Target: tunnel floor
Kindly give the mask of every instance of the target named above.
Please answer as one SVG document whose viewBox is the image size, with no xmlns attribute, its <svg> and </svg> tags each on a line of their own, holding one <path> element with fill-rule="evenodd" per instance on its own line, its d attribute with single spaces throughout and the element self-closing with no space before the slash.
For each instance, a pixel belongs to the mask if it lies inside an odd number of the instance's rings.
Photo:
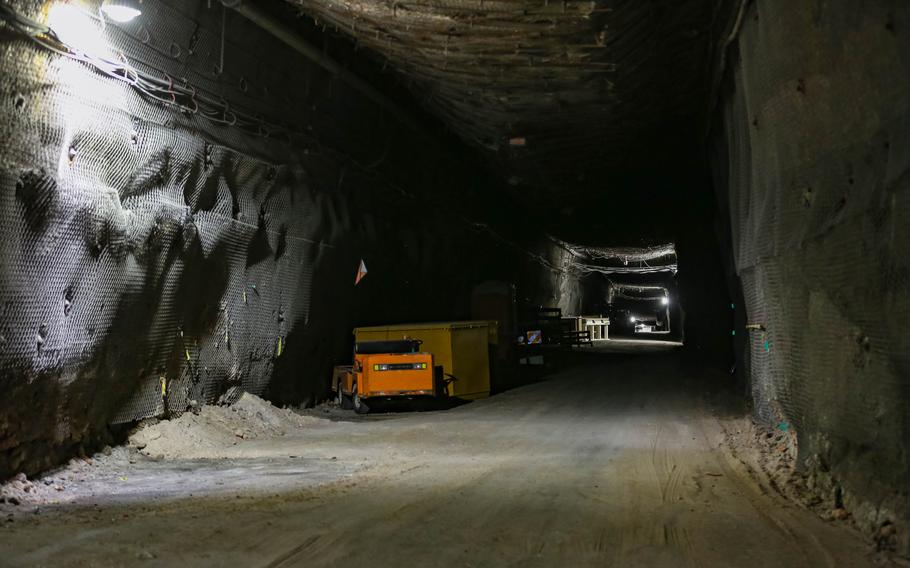
<svg viewBox="0 0 910 568">
<path fill-rule="evenodd" d="M 301 434 L 246 442 L 219 460 L 142 461 L 129 465 L 129 470 L 100 472 L 66 503 L 25 509 L 0 528 L 5 566 L 141 564 L 145 565 L 348 566 L 862 566 L 874 562 L 870 548 L 853 531 L 783 499 L 734 457 L 724 442 L 724 425 L 743 417 L 731 408 L 705 402 L 706 381 L 685 370 L 676 349 L 646 342 L 617 342 L 609 348 L 623 353 L 587 355 L 582 362 L 543 381 L 447 411 L 405 413 L 345 419 L 339 411 Z"/>
</svg>

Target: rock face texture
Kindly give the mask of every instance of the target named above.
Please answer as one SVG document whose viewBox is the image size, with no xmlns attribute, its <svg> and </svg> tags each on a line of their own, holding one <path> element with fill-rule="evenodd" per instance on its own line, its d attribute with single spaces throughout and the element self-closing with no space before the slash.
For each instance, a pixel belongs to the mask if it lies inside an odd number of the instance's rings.
<svg viewBox="0 0 910 568">
<path fill-rule="evenodd" d="M 448 124 L 459 137 L 505 171 L 515 184 L 521 184 L 525 196 L 544 206 L 563 208 L 566 196 L 583 199 L 586 192 L 602 191 L 606 179 L 611 183 L 616 169 L 626 166 L 632 147 L 644 146 L 652 150 L 661 143 L 667 124 L 680 122 L 694 128 L 703 115 L 712 67 L 705 64 L 716 41 L 714 26 L 722 17 L 721 2 L 709 0 L 677 0 L 673 2 L 644 2 L 632 0 L 440 0 L 429 2 L 330 0 L 318 2 L 287 0 L 312 21 L 356 42 L 364 51 L 394 70 L 424 108 Z"/>
<path fill-rule="evenodd" d="M 729 260 L 734 286 L 741 284 L 745 302 L 741 319 L 750 326 L 742 346 L 757 414 L 764 421 L 798 432 L 800 461 L 822 497 L 850 511 L 870 533 L 908 514 L 910 415 L 910 337 L 902 328 L 910 312 L 908 268 L 910 197 L 910 8 L 901 2 L 796 3 L 772 0 L 748 5 L 737 40 L 730 46 L 712 143 L 716 187 L 731 241 Z"/>
<path fill-rule="evenodd" d="M 331 365 L 348 359 L 352 325 L 467 317 L 471 287 L 490 278 L 522 283 L 521 295 L 552 304 L 576 301 L 573 282 L 560 267 L 561 248 L 527 241 L 520 212 L 506 229 L 488 210 L 508 210 L 494 196 L 503 194 L 487 171 L 442 142 L 396 123 L 376 106 L 232 12 L 198 3 L 187 14 L 185 2 L 153 1 L 146 2 L 140 23 L 99 27 L 97 20 L 80 13 L 41 12 L 36 2 L 18 2 L 15 9 L 52 25 L 80 50 L 79 61 L 47 51 L 7 27 L 0 36 L 0 227 L 0 478 L 20 470 L 31 473 L 106 438 L 109 426 L 212 404 L 232 385 L 283 402 L 303 402 L 324 395 Z M 167 95 L 156 100 L 99 67 L 97 62 L 124 57 L 137 70 L 158 78 Z M 362 258 L 370 273 L 356 288 L 353 279 Z"/>
</svg>

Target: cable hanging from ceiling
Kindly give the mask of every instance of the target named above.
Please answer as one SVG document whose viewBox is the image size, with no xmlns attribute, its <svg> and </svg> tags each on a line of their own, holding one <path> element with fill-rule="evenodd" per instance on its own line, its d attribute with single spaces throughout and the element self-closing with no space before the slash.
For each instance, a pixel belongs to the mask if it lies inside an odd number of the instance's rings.
<svg viewBox="0 0 910 568">
<path fill-rule="evenodd" d="M 647 247 L 597 247 L 576 245 L 550 237 L 552 241 L 571 254 L 571 265 L 575 271 L 584 274 L 600 273 L 605 275 L 614 274 L 652 274 L 664 272 L 677 272 L 676 252 L 674 243 L 663 244 Z"/>
</svg>

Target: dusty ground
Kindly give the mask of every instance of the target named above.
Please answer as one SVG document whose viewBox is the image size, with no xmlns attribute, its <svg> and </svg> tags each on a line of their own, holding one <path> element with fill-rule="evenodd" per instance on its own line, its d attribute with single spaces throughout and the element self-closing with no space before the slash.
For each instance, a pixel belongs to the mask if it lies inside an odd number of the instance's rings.
<svg viewBox="0 0 910 568">
<path fill-rule="evenodd" d="M 162 442 L 198 424 L 151 425 L 133 439 L 133 448 L 118 448 L 34 481 L 18 480 L 3 489 L 19 503 L 1 505 L 0 549 L 3 566 L 239 565 L 260 566 L 859 566 L 889 563 L 841 520 L 823 520 L 818 513 L 781 498 L 771 477 L 753 474 L 733 452 L 744 453 L 742 440 L 727 445 L 748 423 L 741 415 L 705 404 L 706 383 L 683 372 L 676 354 L 630 355 L 628 344 L 620 354 L 587 357 L 584 363 L 538 383 L 447 411 L 359 417 L 323 406 L 299 419 L 267 409 L 248 399 L 254 413 L 239 417 L 222 408 L 202 422 L 219 430 L 214 442 L 198 441 L 175 448 Z M 272 430 L 261 425 L 279 419 Z"/>
</svg>

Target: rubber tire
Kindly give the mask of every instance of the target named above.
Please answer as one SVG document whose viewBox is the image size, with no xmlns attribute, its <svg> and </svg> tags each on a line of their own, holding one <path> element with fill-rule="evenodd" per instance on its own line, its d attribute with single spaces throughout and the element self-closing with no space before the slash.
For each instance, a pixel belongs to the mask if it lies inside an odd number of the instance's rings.
<svg viewBox="0 0 910 568">
<path fill-rule="evenodd" d="M 335 401 L 340 408 L 344 410 L 349 410 L 353 409 L 353 404 L 350 396 L 343 393 L 340 382 L 336 387 L 337 388 L 336 392 Z"/>
<path fill-rule="evenodd" d="M 352 401 L 354 410 L 358 414 L 366 414 L 370 412 L 369 406 L 365 402 L 357 393 L 356 384 L 354 386 L 354 392 L 352 396 L 353 400 Z"/>
</svg>

